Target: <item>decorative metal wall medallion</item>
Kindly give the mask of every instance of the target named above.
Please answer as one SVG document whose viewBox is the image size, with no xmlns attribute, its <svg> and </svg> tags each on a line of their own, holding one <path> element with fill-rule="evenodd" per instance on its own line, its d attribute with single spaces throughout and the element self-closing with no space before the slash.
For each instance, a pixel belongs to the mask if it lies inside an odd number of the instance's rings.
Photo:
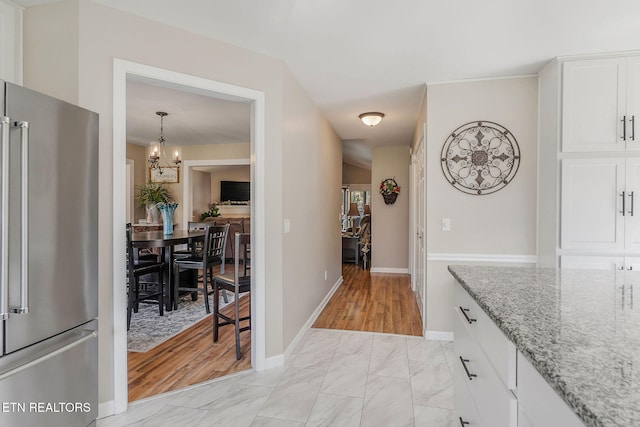
<svg viewBox="0 0 640 427">
<path fill-rule="evenodd" d="M 445 142 L 441 155 L 441 166 L 446 179 L 457 189 L 467 194 L 480 195 L 491 194 L 503 188 L 512 181 L 517 172 L 520 162 L 520 152 L 518 144 L 515 138 L 508 129 L 496 123 L 485 121 L 478 121 L 465 124 L 454 130 Z"/>
</svg>

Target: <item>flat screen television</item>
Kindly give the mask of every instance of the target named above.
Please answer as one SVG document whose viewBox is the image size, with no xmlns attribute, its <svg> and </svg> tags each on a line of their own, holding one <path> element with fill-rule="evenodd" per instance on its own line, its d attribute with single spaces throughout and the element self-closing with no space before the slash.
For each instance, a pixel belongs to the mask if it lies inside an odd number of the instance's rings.
<svg viewBox="0 0 640 427">
<path fill-rule="evenodd" d="M 244 202 L 250 201 L 250 182 L 226 181 L 220 181 L 220 202 L 231 201 L 235 202 L 239 201 Z"/>
</svg>

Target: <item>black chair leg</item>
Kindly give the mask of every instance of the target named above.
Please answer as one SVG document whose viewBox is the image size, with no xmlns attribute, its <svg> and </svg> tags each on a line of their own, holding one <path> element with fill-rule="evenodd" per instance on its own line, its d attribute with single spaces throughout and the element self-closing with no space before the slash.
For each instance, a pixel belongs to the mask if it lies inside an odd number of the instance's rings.
<svg viewBox="0 0 640 427">
<path fill-rule="evenodd" d="M 180 278 L 180 269 L 178 265 L 174 262 L 173 264 L 174 274 L 174 285 L 172 290 L 173 294 L 173 297 L 174 305 L 173 309 L 176 310 L 178 309 L 179 294 Z"/>
<path fill-rule="evenodd" d="M 236 292 L 234 301 L 235 325 L 236 350 L 237 361 L 240 360 L 241 356 L 240 351 L 240 322 L 239 307 L 238 296 Z"/>
<path fill-rule="evenodd" d="M 164 315 L 164 279 L 163 281 L 164 274 L 162 270 L 158 273 L 158 289 L 159 293 L 158 298 L 159 311 L 159 315 L 162 316 Z"/>
<path fill-rule="evenodd" d="M 211 312 L 210 308 L 209 299 L 209 293 L 208 286 L 209 282 L 208 278 L 208 274 L 203 274 L 203 294 L 205 305 L 207 315 Z"/>
<path fill-rule="evenodd" d="M 218 316 L 219 308 L 219 289 L 216 282 L 214 280 L 213 285 L 214 291 L 213 296 L 214 294 L 213 306 L 214 304 L 213 311 L 214 309 L 213 316 L 213 341 L 217 343 L 219 336 L 219 320 Z"/>
</svg>

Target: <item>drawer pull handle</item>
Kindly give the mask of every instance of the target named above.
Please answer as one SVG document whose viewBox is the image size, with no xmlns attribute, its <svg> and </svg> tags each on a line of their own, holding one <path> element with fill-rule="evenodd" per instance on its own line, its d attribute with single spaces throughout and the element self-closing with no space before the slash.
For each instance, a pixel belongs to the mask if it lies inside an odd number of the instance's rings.
<svg viewBox="0 0 640 427">
<path fill-rule="evenodd" d="M 470 318 L 467 314 L 466 312 L 470 311 L 468 310 L 470 309 L 466 309 L 461 306 L 459 306 L 460 311 L 461 311 L 465 318 L 470 324 L 477 321 L 477 319 Z"/>
<path fill-rule="evenodd" d="M 470 361 L 467 359 L 463 359 L 462 356 L 459 356 L 459 358 L 467 375 L 469 380 L 471 380 L 475 377 L 478 375 L 470 373 L 466 364 L 467 363 Z"/>
<path fill-rule="evenodd" d="M 461 418 L 463 417 L 459 417 L 459 422 L 460 420 L 461 427 L 463 427 L 470 424 L 468 421 L 465 421 Z"/>
</svg>

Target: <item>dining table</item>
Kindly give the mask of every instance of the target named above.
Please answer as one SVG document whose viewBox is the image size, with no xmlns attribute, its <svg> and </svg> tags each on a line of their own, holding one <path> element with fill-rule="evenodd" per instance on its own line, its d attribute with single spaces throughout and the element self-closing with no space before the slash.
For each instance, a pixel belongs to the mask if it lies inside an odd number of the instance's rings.
<svg viewBox="0 0 640 427">
<path fill-rule="evenodd" d="M 170 311 L 177 308 L 177 301 L 174 296 L 174 289 L 177 285 L 174 281 L 173 260 L 175 247 L 186 244 L 191 248 L 195 247 L 194 243 L 200 241 L 204 241 L 205 235 L 205 230 L 174 230 L 172 234 L 164 234 L 163 231 L 154 231 L 132 232 L 132 246 L 135 248 L 159 248 L 161 257 L 164 261 L 165 265 L 164 272 L 164 296 L 165 310 Z"/>
</svg>

